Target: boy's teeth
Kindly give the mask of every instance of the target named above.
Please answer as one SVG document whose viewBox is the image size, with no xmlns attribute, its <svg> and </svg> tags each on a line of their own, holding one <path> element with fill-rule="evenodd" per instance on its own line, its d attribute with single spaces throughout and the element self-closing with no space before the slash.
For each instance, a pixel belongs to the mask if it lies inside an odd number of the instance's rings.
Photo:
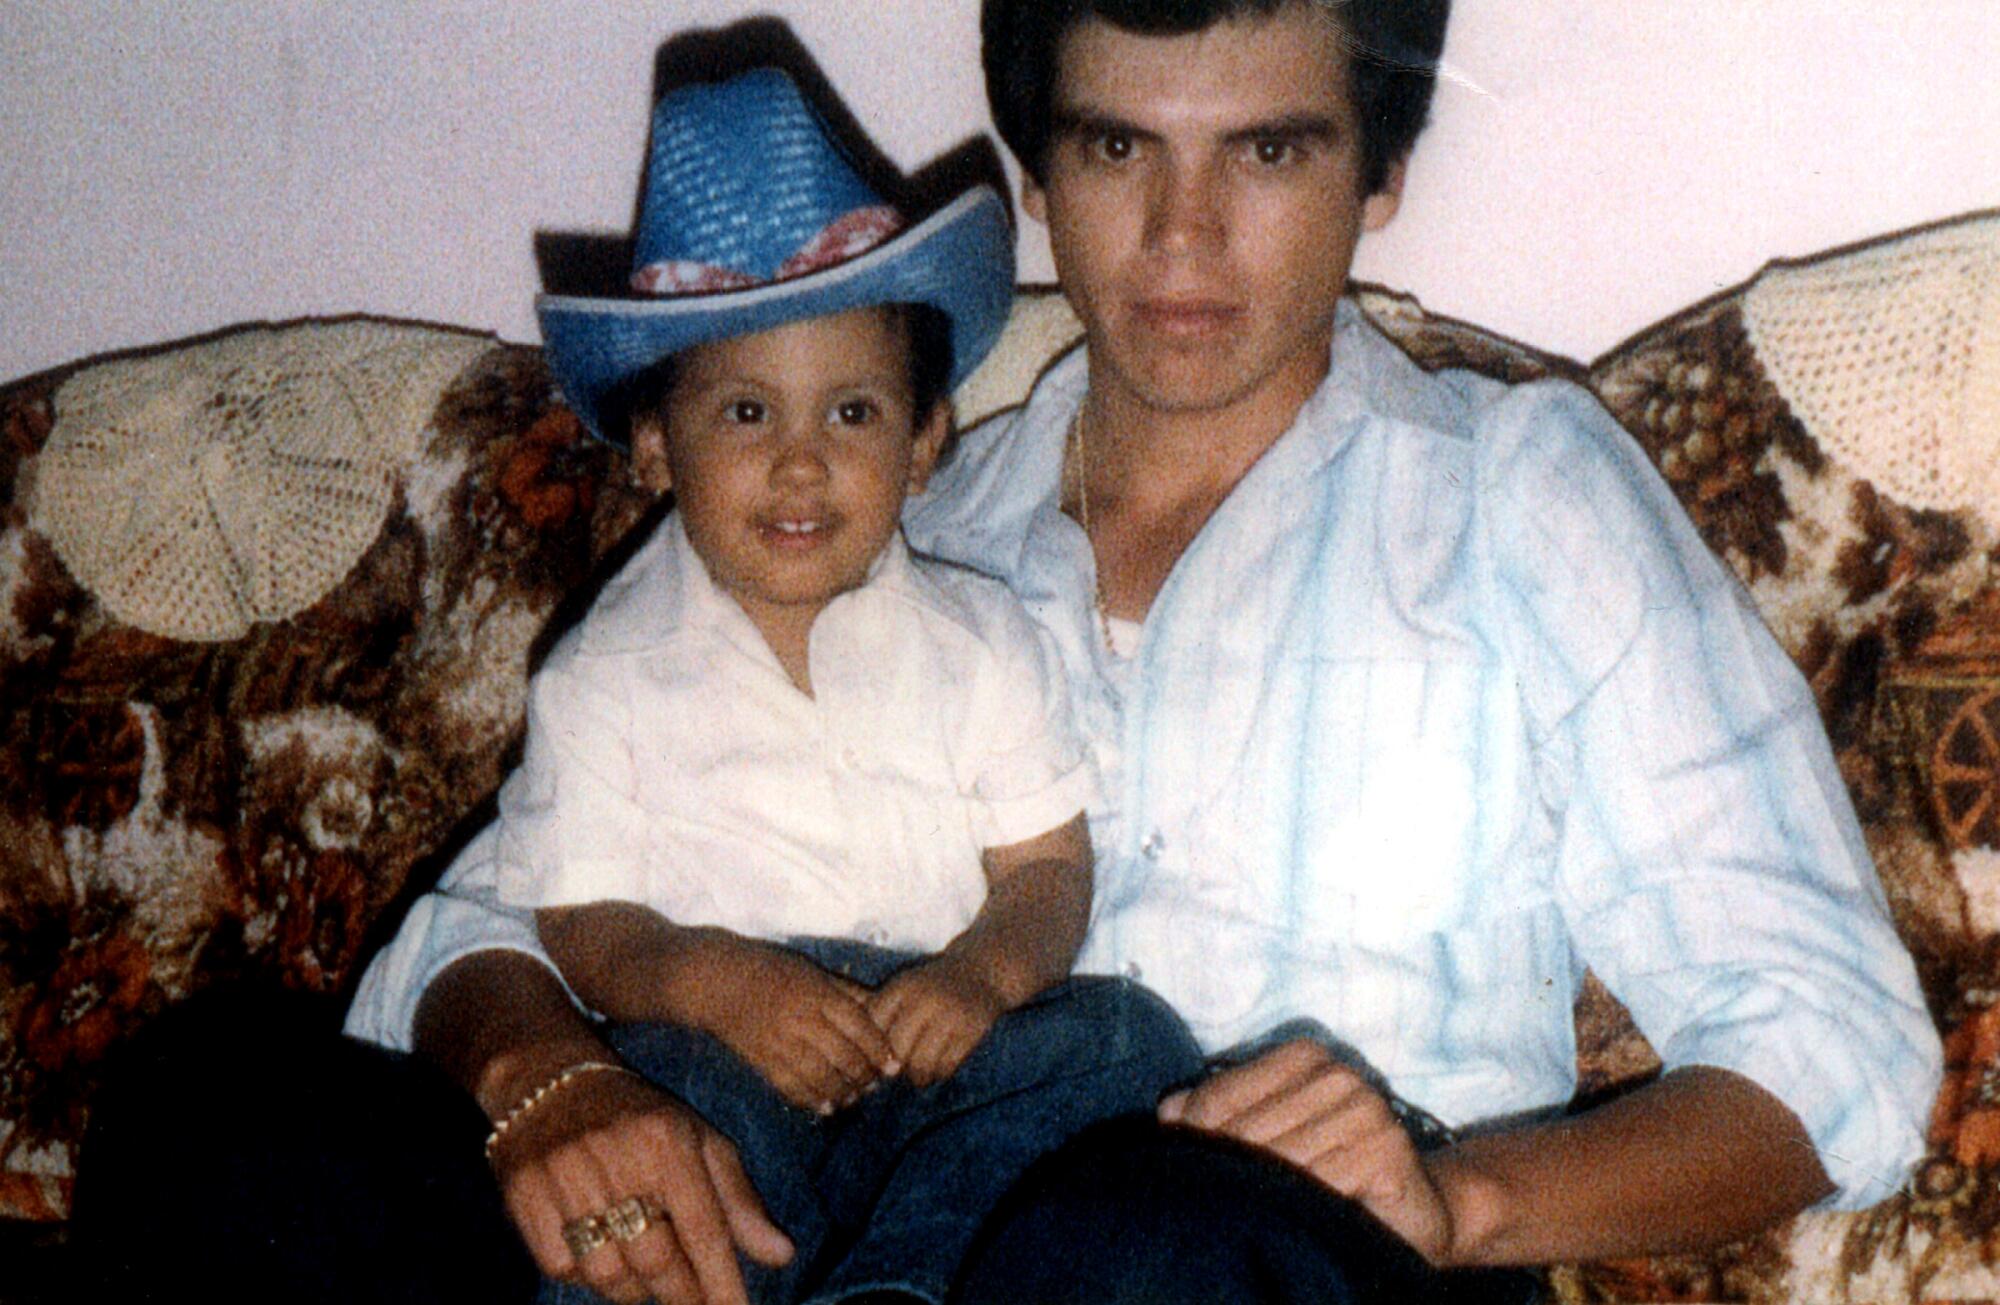
<svg viewBox="0 0 2000 1305">
<path fill-rule="evenodd" d="M 800 534 L 813 532 L 818 528 L 817 523 L 807 522 L 780 521 L 776 523 L 778 529 L 786 533 Z"/>
</svg>

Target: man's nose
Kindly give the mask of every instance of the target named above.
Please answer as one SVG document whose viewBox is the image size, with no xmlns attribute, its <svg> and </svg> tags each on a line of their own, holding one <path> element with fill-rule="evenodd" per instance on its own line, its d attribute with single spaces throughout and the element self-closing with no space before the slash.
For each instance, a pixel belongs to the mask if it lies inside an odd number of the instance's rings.
<svg viewBox="0 0 2000 1305">
<path fill-rule="evenodd" d="M 1225 228 L 1220 182 L 1212 165 L 1167 167 L 1159 170 L 1148 197 L 1147 246 L 1166 253 L 1190 252 L 1217 244 Z"/>
</svg>

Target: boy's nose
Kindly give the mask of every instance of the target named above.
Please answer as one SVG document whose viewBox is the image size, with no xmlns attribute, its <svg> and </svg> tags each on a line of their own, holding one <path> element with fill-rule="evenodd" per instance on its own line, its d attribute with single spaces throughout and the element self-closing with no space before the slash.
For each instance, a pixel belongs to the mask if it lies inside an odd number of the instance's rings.
<svg viewBox="0 0 2000 1305">
<path fill-rule="evenodd" d="M 788 433 L 778 449 L 772 468 L 773 479 L 786 483 L 809 483 L 823 479 L 828 475 L 827 443 L 824 433 L 816 430 Z"/>
</svg>

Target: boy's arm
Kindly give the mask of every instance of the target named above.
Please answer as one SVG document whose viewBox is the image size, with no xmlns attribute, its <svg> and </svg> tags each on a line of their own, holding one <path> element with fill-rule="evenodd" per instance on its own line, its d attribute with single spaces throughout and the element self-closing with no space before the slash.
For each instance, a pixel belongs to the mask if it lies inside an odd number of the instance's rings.
<svg viewBox="0 0 2000 1305">
<path fill-rule="evenodd" d="M 900 1069 L 890 1042 L 865 1009 L 866 990 L 828 973 L 791 951 L 716 928 L 681 926 L 646 907 L 630 902 L 606 901 L 575 907 L 545 908 L 535 913 L 542 944 L 582 1002 L 617 1022 L 666 1022 L 699 1029 L 717 1037 L 794 1104 L 823 1114 L 853 1102 L 875 1080 Z"/>
<path fill-rule="evenodd" d="M 1003 1012 L 1024 1003 L 1068 974 L 1088 925 L 1092 888 L 1092 862 L 1086 822 L 1080 813 L 1058 828 L 1022 842 L 985 850 L 982 859 L 988 885 L 986 901 L 970 925 L 937 956 L 896 976 L 870 998 L 868 1011 L 886 1033 L 912 1082 L 921 1087 L 949 1076 Z"/>
</svg>

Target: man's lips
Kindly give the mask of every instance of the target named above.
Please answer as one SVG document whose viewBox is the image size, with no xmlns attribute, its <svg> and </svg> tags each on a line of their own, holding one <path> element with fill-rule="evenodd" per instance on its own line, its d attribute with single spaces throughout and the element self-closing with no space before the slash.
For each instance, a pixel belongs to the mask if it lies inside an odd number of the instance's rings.
<svg viewBox="0 0 2000 1305">
<path fill-rule="evenodd" d="M 1144 326 L 1161 334 L 1175 337 L 1196 338 L 1229 330 L 1241 319 L 1242 311 L 1232 303 L 1220 299 L 1172 297 L 1139 299 L 1132 303 L 1132 315 Z"/>
</svg>

